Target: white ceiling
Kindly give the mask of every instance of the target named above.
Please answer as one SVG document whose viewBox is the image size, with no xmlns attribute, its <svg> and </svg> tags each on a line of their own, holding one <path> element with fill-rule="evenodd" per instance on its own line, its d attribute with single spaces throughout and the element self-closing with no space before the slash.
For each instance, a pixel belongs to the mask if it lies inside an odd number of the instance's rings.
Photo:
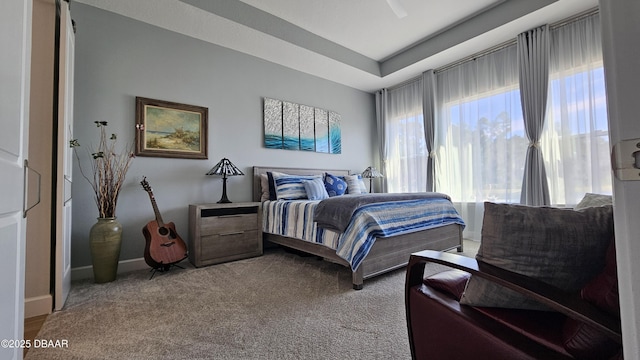
<svg viewBox="0 0 640 360">
<path fill-rule="evenodd" d="M 512 39 L 520 32 L 548 23 L 552 23 L 598 6 L 598 0 L 134 0 L 74 0 L 80 2 L 261 58 L 294 69 L 369 92 L 394 85 L 418 75 L 426 70 L 438 68 L 465 57 Z M 398 3 L 408 16 L 397 17 L 391 6 Z"/>
<path fill-rule="evenodd" d="M 423 0 L 396 0 L 406 10 L 407 16 L 401 19 L 396 16 L 386 0 L 264 0 L 240 0 L 245 3 L 281 18 L 313 33 L 375 60 L 380 61 L 462 19 L 503 0 L 457 0 L 453 1 Z M 454 1 L 456 10 L 452 11 Z"/>
</svg>

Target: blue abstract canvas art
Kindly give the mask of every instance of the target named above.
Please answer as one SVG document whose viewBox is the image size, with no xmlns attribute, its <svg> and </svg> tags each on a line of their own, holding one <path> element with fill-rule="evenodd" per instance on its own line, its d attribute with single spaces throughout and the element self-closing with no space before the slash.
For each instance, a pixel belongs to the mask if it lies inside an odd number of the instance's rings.
<svg viewBox="0 0 640 360">
<path fill-rule="evenodd" d="M 264 140 L 266 148 L 311 151 L 334 154 L 340 154 L 342 149 L 341 138 L 341 116 L 336 112 L 301 104 L 264 97 Z"/>
<path fill-rule="evenodd" d="M 290 150 L 300 150 L 300 131 L 299 106 L 300 105 L 285 101 L 282 108 L 283 134 L 283 148 Z"/>
<path fill-rule="evenodd" d="M 323 109 L 315 108 L 315 136 L 316 152 L 329 153 L 329 131 L 328 112 Z"/>
<path fill-rule="evenodd" d="M 332 111 L 329 111 L 329 149 L 330 153 L 335 154 L 341 154 L 341 130 L 340 123 L 341 119 L 340 114 L 336 113 Z"/>
<path fill-rule="evenodd" d="M 314 108 L 309 106 L 304 105 L 300 105 L 300 149 L 307 151 L 315 151 L 315 135 L 314 112 Z"/>
<path fill-rule="evenodd" d="M 268 148 L 283 149 L 283 138 L 282 115 L 282 102 L 274 99 L 264 98 L 264 135 L 265 147 Z"/>
</svg>

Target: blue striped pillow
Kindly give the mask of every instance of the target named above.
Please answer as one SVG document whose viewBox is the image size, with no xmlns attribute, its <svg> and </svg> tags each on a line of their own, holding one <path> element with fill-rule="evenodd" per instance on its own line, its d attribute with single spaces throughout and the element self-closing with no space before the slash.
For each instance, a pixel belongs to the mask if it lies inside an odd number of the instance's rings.
<svg viewBox="0 0 640 360">
<path fill-rule="evenodd" d="M 282 199 L 287 200 L 304 199 L 308 197 L 303 183 L 304 180 L 311 180 L 317 178 L 322 180 L 322 175 L 312 175 L 308 176 L 304 175 L 292 175 L 276 172 L 272 172 L 276 192 L 276 196 L 278 200 Z"/>
<path fill-rule="evenodd" d="M 324 184 L 321 178 L 316 178 L 312 180 L 303 180 L 303 182 L 307 196 L 308 200 L 322 200 L 328 198 L 329 196 L 326 189 Z"/>
</svg>

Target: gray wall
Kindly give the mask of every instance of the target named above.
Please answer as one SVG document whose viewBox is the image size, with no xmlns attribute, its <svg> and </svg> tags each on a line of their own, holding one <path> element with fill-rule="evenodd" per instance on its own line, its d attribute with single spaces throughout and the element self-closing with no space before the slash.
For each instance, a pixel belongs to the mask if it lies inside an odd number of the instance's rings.
<svg viewBox="0 0 640 360">
<path fill-rule="evenodd" d="M 86 5 L 74 3 L 72 15 L 77 24 L 75 70 L 74 136 L 85 146 L 96 143 L 99 132 L 93 121 L 109 121 L 108 131 L 117 134 L 120 145 L 134 144 L 135 96 L 209 107 L 208 160 L 138 157 L 134 159 L 118 202 L 117 216 L 123 227 L 123 244 L 120 260 L 142 258 L 145 241 L 140 229 L 154 217 L 148 196 L 139 184 L 142 177 L 147 175 L 165 222 L 173 221 L 181 238 L 188 240 L 188 204 L 215 202 L 220 199 L 223 180 L 203 175 L 222 157 L 229 157 L 245 174 L 250 175 L 253 165 L 342 168 L 360 172 L 377 158 L 375 150 L 375 108 L 373 95 L 280 66 L 263 60 Z M 342 115 L 342 154 L 335 155 L 295 151 L 267 149 L 263 146 L 262 97 L 281 99 L 336 111 Z M 76 162 L 74 169 L 73 188 L 72 267 L 91 265 L 87 233 L 98 215 L 89 184 L 81 176 Z M 233 202 L 251 201 L 251 176 L 228 179 L 228 196 Z M 85 172 L 91 168 L 88 159 L 82 147 L 79 152 Z"/>
</svg>

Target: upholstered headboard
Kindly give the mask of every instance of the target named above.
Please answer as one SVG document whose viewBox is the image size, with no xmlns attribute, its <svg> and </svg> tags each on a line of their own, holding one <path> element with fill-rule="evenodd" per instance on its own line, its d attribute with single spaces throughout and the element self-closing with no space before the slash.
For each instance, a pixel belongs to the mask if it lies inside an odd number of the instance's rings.
<svg viewBox="0 0 640 360">
<path fill-rule="evenodd" d="M 351 170 L 337 169 L 318 169 L 298 168 L 276 167 L 271 167 L 253 166 L 253 194 L 252 199 L 257 202 L 261 201 L 261 184 L 260 175 L 269 172 L 279 172 L 294 175 L 312 175 L 323 174 L 326 172 L 336 175 L 349 175 Z"/>
</svg>

